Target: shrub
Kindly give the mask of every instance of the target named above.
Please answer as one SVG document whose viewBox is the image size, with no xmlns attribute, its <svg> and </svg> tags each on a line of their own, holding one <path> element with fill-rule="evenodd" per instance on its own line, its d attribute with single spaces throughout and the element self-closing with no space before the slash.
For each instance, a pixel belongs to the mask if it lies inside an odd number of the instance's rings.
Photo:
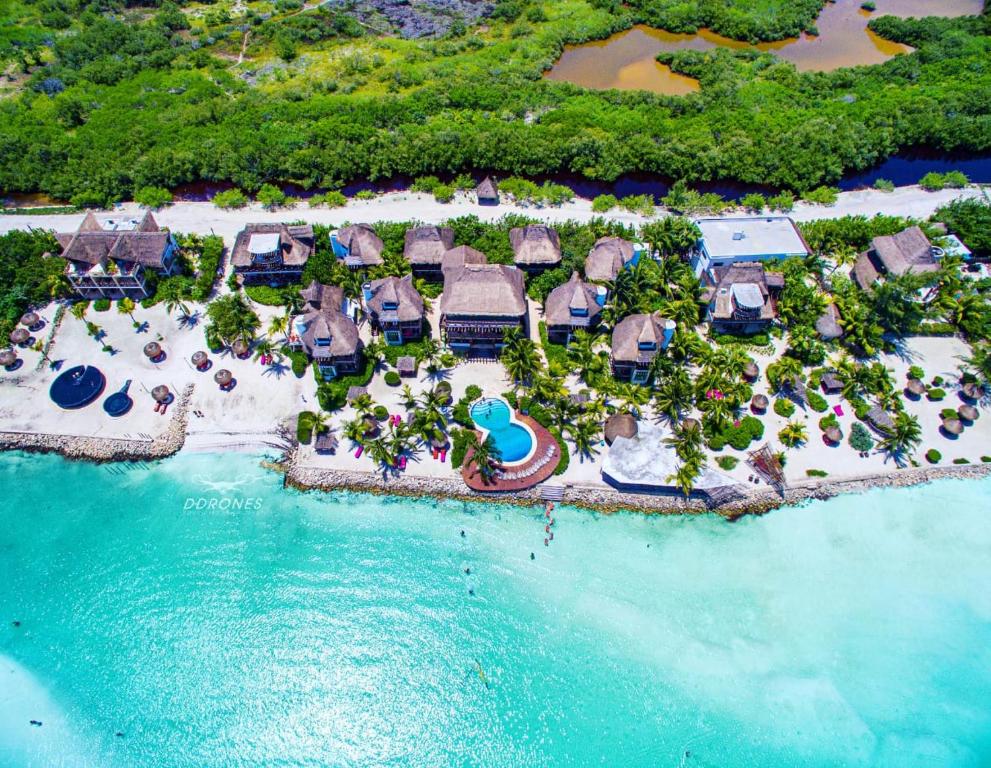
<svg viewBox="0 0 991 768">
<path fill-rule="evenodd" d="M 807 469 L 805 474 L 809 477 L 824 477 L 828 476 L 828 472 L 818 469 Z"/>
<path fill-rule="evenodd" d="M 203 238 L 199 247 L 196 279 L 192 291 L 192 298 L 197 301 L 204 301 L 208 299 L 212 291 L 217 277 L 224 248 L 224 243 L 222 237 L 215 235 L 211 235 Z M 236 277 L 232 272 L 232 278 Z"/>
<path fill-rule="evenodd" d="M 834 412 L 827 415 L 821 418 L 818 423 L 819 429 L 824 432 L 831 427 L 838 427 L 839 425 L 838 420 Z"/>
<path fill-rule="evenodd" d="M 433 189 L 433 194 L 437 202 L 442 203 L 448 203 L 453 200 L 455 192 L 454 188 L 448 185 L 440 184 Z"/>
<path fill-rule="evenodd" d="M 233 189 L 225 190 L 218 193 L 212 198 L 211 202 L 217 207 L 223 209 L 236 209 L 245 207 L 248 203 L 248 199 L 244 193 L 238 189 Z"/>
<path fill-rule="evenodd" d="M 946 394 L 944 390 L 938 387 L 934 387 L 929 389 L 926 396 L 929 401 L 933 402 L 937 402 L 941 401 L 945 398 Z"/>
<path fill-rule="evenodd" d="M 305 352 L 299 350 L 295 350 L 285 347 L 282 351 L 290 360 L 293 374 L 298 378 L 302 378 L 305 374 L 309 361 Z"/>
<path fill-rule="evenodd" d="M 482 390 L 479 386 L 474 384 L 471 384 L 466 387 L 466 389 L 464 397 L 470 401 L 478 400 L 482 395 Z"/>
<path fill-rule="evenodd" d="M 817 205 L 831 206 L 836 203 L 839 191 L 836 187 L 821 186 L 802 194 L 802 199 L 806 202 Z"/>
<path fill-rule="evenodd" d="M 784 418 L 789 418 L 794 414 L 796 407 L 792 401 L 786 398 L 779 398 L 774 401 L 773 409 L 776 414 Z"/>
<path fill-rule="evenodd" d="M 770 339 L 767 333 L 756 333 L 752 335 L 736 335 L 716 333 L 710 335 L 710 339 L 719 344 L 743 344 L 757 346 L 761 347 L 766 346 L 770 343 Z"/>
<path fill-rule="evenodd" d="M 284 192 L 279 188 L 271 184 L 264 184 L 257 193 L 256 198 L 266 209 L 272 210 L 286 203 L 287 198 Z"/>
<path fill-rule="evenodd" d="M 991 463 L 991 456 L 988 456 L 984 455 L 980 457 L 981 462 L 986 463 Z"/>
<path fill-rule="evenodd" d="M 764 426 L 760 419 L 753 416 L 746 416 L 740 421 L 738 426 L 734 424 L 730 424 L 720 432 L 712 435 L 707 442 L 710 448 L 715 451 L 721 450 L 727 444 L 737 450 L 745 450 L 753 441 L 761 439 L 764 433 Z"/>
<path fill-rule="evenodd" d="M 452 447 L 450 456 L 451 462 L 451 466 L 456 469 L 461 467 L 463 463 L 469 439 L 471 434 L 471 430 L 465 429 L 456 429 L 451 432 L 451 437 Z"/>
<path fill-rule="evenodd" d="M 931 386 L 937 387 L 941 386 L 944 382 L 943 376 L 936 375 L 938 376 L 934 376 L 931 382 Z"/>
<path fill-rule="evenodd" d="M 909 368 L 908 374 L 908 378 L 917 380 L 921 381 L 925 379 L 925 374 L 923 369 L 916 365 L 914 365 Z"/>
<path fill-rule="evenodd" d="M 953 464 L 958 465 L 962 465 L 969 464 L 971 463 L 969 459 L 963 458 L 958 458 L 953 460 Z"/>
<path fill-rule="evenodd" d="M 721 456 L 716 458 L 716 462 L 720 468 L 726 471 L 730 471 L 738 465 L 739 461 L 737 457 L 729 455 Z"/>
<path fill-rule="evenodd" d="M 147 186 L 137 189 L 134 195 L 134 199 L 138 204 L 151 209 L 158 209 L 167 205 L 173 202 L 173 195 L 169 190 L 161 187 Z"/>
<path fill-rule="evenodd" d="M 751 213 L 761 213 L 768 202 L 763 195 L 759 193 L 750 193 L 743 196 L 740 200 L 740 205 Z"/>
<path fill-rule="evenodd" d="M 570 463 L 570 452 L 561 434 L 558 430 L 554 429 L 551 432 L 559 446 L 560 452 L 560 458 L 557 466 L 553 474 L 556 476 L 563 474 L 568 468 Z"/>
<path fill-rule="evenodd" d="M 259 304 L 270 306 L 281 306 L 285 305 L 289 294 L 297 292 L 299 288 L 289 287 L 274 287 L 267 285 L 246 285 L 244 289 L 245 294 L 253 301 Z"/>
<path fill-rule="evenodd" d="M 925 452 L 925 457 L 927 461 L 931 464 L 937 464 L 942 458 L 941 452 L 934 448 L 932 448 Z"/>
<path fill-rule="evenodd" d="M 848 440 L 850 446 L 859 452 L 863 452 L 870 451 L 873 447 L 874 441 L 867 429 L 864 425 L 858 422 L 853 424 Z"/>
<path fill-rule="evenodd" d="M 94 300 L 93 305 L 94 310 L 98 312 L 104 312 L 109 310 L 111 306 L 111 302 L 110 299 L 104 298 Z"/>
<path fill-rule="evenodd" d="M 652 196 L 648 194 L 630 195 L 624 197 L 619 201 L 621 206 L 629 212 L 649 216 L 653 215 L 654 211 L 654 200 Z"/>
<path fill-rule="evenodd" d="M 854 407 L 854 413 L 856 418 L 862 421 L 865 419 L 870 411 L 870 405 L 867 403 L 861 400 Z"/>
<path fill-rule="evenodd" d="M 821 395 L 815 392 L 809 391 L 807 394 L 807 400 L 810 407 L 815 411 L 821 413 L 826 411 L 828 407 L 828 404 L 825 398 Z"/>
<path fill-rule="evenodd" d="M 384 378 L 385 383 L 390 386 L 394 387 L 399 385 L 401 381 L 401 377 L 397 371 L 390 370 L 385 373 Z"/>
<path fill-rule="evenodd" d="M 360 200 L 366 201 L 375 199 L 376 194 L 373 190 L 366 189 L 358 191 L 355 195 L 355 199 Z"/>
<path fill-rule="evenodd" d="M 882 178 L 878 178 L 873 185 L 874 189 L 879 191 L 890 192 L 894 191 L 895 185 L 892 181 Z M 873 2 L 868 3 L 873 6 Z M 874 10 L 873 8 L 868 10 Z"/>
<path fill-rule="evenodd" d="M 602 213 L 608 212 L 614 208 L 619 206 L 619 201 L 617 197 L 611 194 L 604 194 L 594 198 L 592 202 L 592 208 L 593 212 Z"/>
<path fill-rule="evenodd" d="M 962 188 L 966 186 L 969 182 L 968 176 L 960 171 L 949 171 L 943 175 L 944 186 L 951 189 Z"/>
<path fill-rule="evenodd" d="M 442 184 L 436 176 L 430 176 L 426 176 L 415 179 L 410 188 L 414 192 L 432 194 L 436 188 Z"/>
<path fill-rule="evenodd" d="M 783 213 L 787 213 L 792 211 L 794 207 L 794 196 L 788 192 L 783 192 L 779 194 L 772 196 L 767 199 L 767 206 L 771 209 Z"/>
<path fill-rule="evenodd" d="M 949 419 L 954 419 L 959 417 L 957 411 L 951 408 L 943 408 L 940 412 L 940 418 L 944 420 Z"/>
<path fill-rule="evenodd" d="M 302 444 L 309 444 L 311 440 L 314 426 L 314 413 L 309 411 L 302 411 L 298 414 L 296 433 L 298 442 Z"/>
<path fill-rule="evenodd" d="M 376 405 L 373 410 L 373 415 L 376 420 L 381 421 L 385 420 L 389 415 L 388 409 L 383 405 Z"/>
<path fill-rule="evenodd" d="M 452 419 L 457 423 L 472 429 L 475 425 L 470 413 L 470 409 L 469 405 L 471 401 L 466 397 L 459 400 L 455 405 L 452 411 Z"/>
<path fill-rule="evenodd" d="M 943 189 L 945 185 L 944 179 L 942 174 L 935 172 L 928 172 L 919 181 L 919 186 L 928 191 L 938 191 Z"/>
<path fill-rule="evenodd" d="M 322 194 L 313 195 L 309 200 L 310 207 L 317 207 L 320 205 L 325 205 L 329 207 L 344 207 L 347 203 L 347 197 L 340 191 L 333 190 Z"/>
</svg>

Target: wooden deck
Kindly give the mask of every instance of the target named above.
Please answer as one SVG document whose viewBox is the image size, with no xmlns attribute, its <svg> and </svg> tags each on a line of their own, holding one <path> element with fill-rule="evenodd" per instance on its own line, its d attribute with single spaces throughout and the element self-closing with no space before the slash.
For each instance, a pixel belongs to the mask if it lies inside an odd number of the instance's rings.
<svg viewBox="0 0 991 768">
<path fill-rule="evenodd" d="M 472 451 L 466 454 L 461 471 L 464 482 L 470 489 L 481 492 L 502 493 L 518 491 L 532 488 L 552 476 L 561 458 L 560 447 L 552 434 L 532 418 L 517 411 L 514 418 L 532 428 L 537 440 L 537 445 L 531 459 L 526 463 L 514 465 L 504 470 L 499 466 L 495 476 L 487 480 L 471 465 Z M 512 475 L 526 475 L 511 479 L 500 476 L 500 471 Z M 546 455 L 549 459 L 540 468 L 533 469 Z"/>
</svg>

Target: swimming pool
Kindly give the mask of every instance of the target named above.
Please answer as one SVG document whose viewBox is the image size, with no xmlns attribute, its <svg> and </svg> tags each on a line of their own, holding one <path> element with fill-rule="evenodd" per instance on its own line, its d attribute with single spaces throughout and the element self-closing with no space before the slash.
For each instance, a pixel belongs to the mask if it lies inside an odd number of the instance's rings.
<svg viewBox="0 0 991 768">
<path fill-rule="evenodd" d="M 491 436 L 500 453 L 502 464 L 509 464 L 519 462 L 527 458 L 534 448 L 535 440 L 531 430 L 514 419 L 508 403 L 504 399 L 492 397 L 480 400 L 472 406 L 470 413 L 475 423 L 483 432 L 483 438 Z"/>
</svg>

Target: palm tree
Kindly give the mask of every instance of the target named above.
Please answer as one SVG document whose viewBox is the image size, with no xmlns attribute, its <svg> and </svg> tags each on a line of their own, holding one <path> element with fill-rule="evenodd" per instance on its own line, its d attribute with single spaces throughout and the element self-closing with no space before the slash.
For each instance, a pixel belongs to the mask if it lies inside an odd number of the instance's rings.
<svg viewBox="0 0 991 768">
<path fill-rule="evenodd" d="M 698 401 L 697 406 L 704 415 L 706 424 L 712 429 L 718 432 L 725 428 L 728 422 L 732 412 L 732 404 L 725 398 L 704 398 Z"/>
<path fill-rule="evenodd" d="M 70 309 L 71 314 L 78 320 L 82 321 L 85 317 L 89 306 L 89 301 L 78 301 L 73 303 Z"/>
<path fill-rule="evenodd" d="M 360 395 L 356 396 L 352 402 L 352 405 L 357 413 L 361 417 L 366 417 L 372 414 L 375 406 L 375 402 L 369 394 L 365 393 L 361 393 Z"/>
<path fill-rule="evenodd" d="M 575 446 L 576 451 L 581 459 L 590 458 L 597 452 L 596 445 L 599 441 L 600 425 L 598 421 L 585 418 L 566 428 Z"/>
<path fill-rule="evenodd" d="M 808 437 L 806 427 L 802 422 L 796 421 L 792 421 L 788 423 L 779 431 L 778 436 L 782 443 L 788 447 L 794 447 L 807 441 Z"/>
<path fill-rule="evenodd" d="M 542 368 L 542 359 L 534 342 L 531 340 L 507 334 L 507 342 L 500 356 L 508 376 L 513 382 L 515 386 L 519 384 L 527 385 Z"/>
<path fill-rule="evenodd" d="M 650 391 L 647 387 L 627 382 L 617 382 L 614 391 L 615 397 L 619 400 L 621 409 L 629 412 L 638 418 L 641 414 L 642 408 L 650 402 Z"/>
<path fill-rule="evenodd" d="M 669 420 L 673 422 L 678 420 L 683 412 L 692 406 L 693 398 L 693 389 L 690 376 L 684 368 L 678 368 L 658 381 L 654 397 L 654 407 Z"/>
<path fill-rule="evenodd" d="M 118 302 L 118 312 L 121 314 L 128 315 L 134 325 L 138 325 L 133 316 L 133 312 L 135 308 L 135 303 L 130 297 L 123 297 Z"/>
<path fill-rule="evenodd" d="M 845 399 L 850 400 L 860 396 L 870 388 L 871 377 L 870 370 L 867 366 L 858 363 L 848 356 L 844 354 L 838 361 L 836 366 L 837 374 L 843 384 L 842 394 Z"/>
<path fill-rule="evenodd" d="M 348 422 L 345 426 L 343 432 L 345 437 L 357 445 L 364 445 L 365 441 L 364 435 L 365 431 L 365 425 L 364 420 L 361 416 Z"/>
<path fill-rule="evenodd" d="M 903 411 L 895 415 L 893 426 L 890 431 L 880 442 L 880 447 L 897 461 L 901 461 L 905 454 L 912 454 L 921 442 L 922 438 L 922 430 L 917 418 Z"/>
<path fill-rule="evenodd" d="M 991 344 L 983 341 L 974 345 L 970 356 L 961 357 L 961 368 L 964 373 L 975 377 L 980 384 L 986 388 L 991 384 Z"/>
<path fill-rule="evenodd" d="M 289 315 L 277 315 L 272 317 L 268 325 L 267 334 L 269 337 L 273 337 L 281 335 L 284 337 L 288 333 L 289 319 Z"/>
<path fill-rule="evenodd" d="M 254 347 L 253 360 L 258 360 L 264 356 L 272 355 L 274 357 L 281 359 L 281 354 L 272 342 L 266 338 L 264 338 L 257 342 Z"/>
<path fill-rule="evenodd" d="M 183 287 L 180 283 L 170 280 L 165 280 L 158 290 L 163 294 L 163 303 L 167 312 L 171 315 L 180 312 L 182 316 L 188 317 L 190 313 L 188 307 L 185 303 L 183 297 Z"/>
<path fill-rule="evenodd" d="M 417 397 L 413 392 L 409 384 L 404 384 L 400 393 L 400 398 L 406 410 L 412 410 L 415 406 L 417 401 Z"/>
<path fill-rule="evenodd" d="M 786 384 L 790 384 L 797 377 L 801 377 L 803 371 L 803 367 L 801 362 L 795 358 L 786 355 L 767 366 L 766 374 L 769 382 L 775 391 L 780 391 Z"/>
<path fill-rule="evenodd" d="M 497 464 L 501 459 L 501 454 L 497 446 L 490 436 L 484 441 L 479 440 L 477 433 L 471 432 L 467 442 L 467 451 L 471 453 L 467 461 L 470 466 L 475 466 L 472 475 L 481 474 L 484 480 L 490 480 L 494 474 Z"/>
</svg>

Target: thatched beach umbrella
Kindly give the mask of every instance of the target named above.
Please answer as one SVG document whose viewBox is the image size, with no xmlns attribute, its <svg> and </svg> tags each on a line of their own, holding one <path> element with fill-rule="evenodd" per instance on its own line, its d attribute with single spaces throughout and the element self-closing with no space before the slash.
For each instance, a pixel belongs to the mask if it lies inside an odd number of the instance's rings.
<svg viewBox="0 0 991 768">
<path fill-rule="evenodd" d="M 957 436 L 961 434 L 964 430 L 964 424 L 958 419 L 954 418 L 950 418 L 943 421 L 942 427 L 943 431 L 950 435 Z"/>
<path fill-rule="evenodd" d="M 971 401 L 979 400 L 984 394 L 983 388 L 979 386 L 976 382 L 967 382 L 962 385 L 961 389 L 961 393 L 964 398 Z"/>
<path fill-rule="evenodd" d="M 226 369 L 221 369 L 215 373 L 214 378 L 215 382 L 222 388 L 229 386 L 233 379 L 232 373 Z"/>
<path fill-rule="evenodd" d="M 24 313 L 20 319 L 20 324 L 29 328 L 36 326 L 39 322 L 40 318 L 38 314 L 32 311 Z"/>
<path fill-rule="evenodd" d="M 607 418 L 604 428 L 604 434 L 606 442 L 611 445 L 617 437 L 634 438 L 638 433 L 638 428 L 636 420 L 631 414 L 625 413 L 615 414 Z"/>
<path fill-rule="evenodd" d="M 364 436 L 373 436 L 378 434 L 380 428 L 376 419 L 372 416 L 368 416 L 363 419 L 364 429 Z"/>
<path fill-rule="evenodd" d="M 760 370 L 757 364 L 751 360 L 745 366 L 743 370 L 743 375 L 746 380 L 750 382 L 756 381 L 760 374 Z"/>
<path fill-rule="evenodd" d="M 12 344 L 19 345 L 24 345 L 30 337 L 30 333 L 25 328 L 19 327 L 13 330 L 9 335 L 9 339 Z"/>
<path fill-rule="evenodd" d="M 763 394 L 755 394 L 751 400 L 751 409 L 756 413 L 765 413 L 769 405 L 769 400 L 767 396 Z"/>
<path fill-rule="evenodd" d="M 162 353 L 162 348 L 160 344 L 154 341 L 151 341 L 146 344 L 143 349 L 144 355 L 151 360 L 154 360 L 160 357 Z"/>
<path fill-rule="evenodd" d="M 919 399 L 927 391 L 924 383 L 917 379 L 912 378 L 907 381 L 905 389 L 906 395 L 914 399 Z"/>
<path fill-rule="evenodd" d="M 972 405 L 964 404 L 959 407 L 957 411 L 958 415 L 962 421 L 971 422 L 975 422 L 979 415 L 978 409 Z"/>
<path fill-rule="evenodd" d="M 157 385 L 151 392 L 153 398 L 159 402 L 164 402 L 168 400 L 170 396 L 170 389 L 165 385 Z"/>
<path fill-rule="evenodd" d="M 826 439 L 832 444 L 839 444 L 842 438 L 842 432 L 838 426 L 830 426 L 824 432 Z"/>
<path fill-rule="evenodd" d="M 432 448 L 439 450 L 442 450 L 448 446 L 448 441 L 446 436 L 440 436 L 432 438 L 431 443 Z"/>
<path fill-rule="evenodd" d="M 17 360 L 17 354 L 12 350 L 5 350 L 0 353 L 0 366 L 8 368 L 14 365 Z"/>
<path fill-rule="evenodd" d="M 191 360 L 194 365 L 197 369 L 201 369 L 206 366 L 209 360 L 206 352 L 202 351 L 197 351 L 192 355 Z"/>
<path fill-rule="evenodd" d="M 249 344 L 244 340 L 239 338 L 232 344 L 231 348 L 233 352 L 237 357 L 242 358 L 248 354 L 250 350 Z"/>
</svg>

